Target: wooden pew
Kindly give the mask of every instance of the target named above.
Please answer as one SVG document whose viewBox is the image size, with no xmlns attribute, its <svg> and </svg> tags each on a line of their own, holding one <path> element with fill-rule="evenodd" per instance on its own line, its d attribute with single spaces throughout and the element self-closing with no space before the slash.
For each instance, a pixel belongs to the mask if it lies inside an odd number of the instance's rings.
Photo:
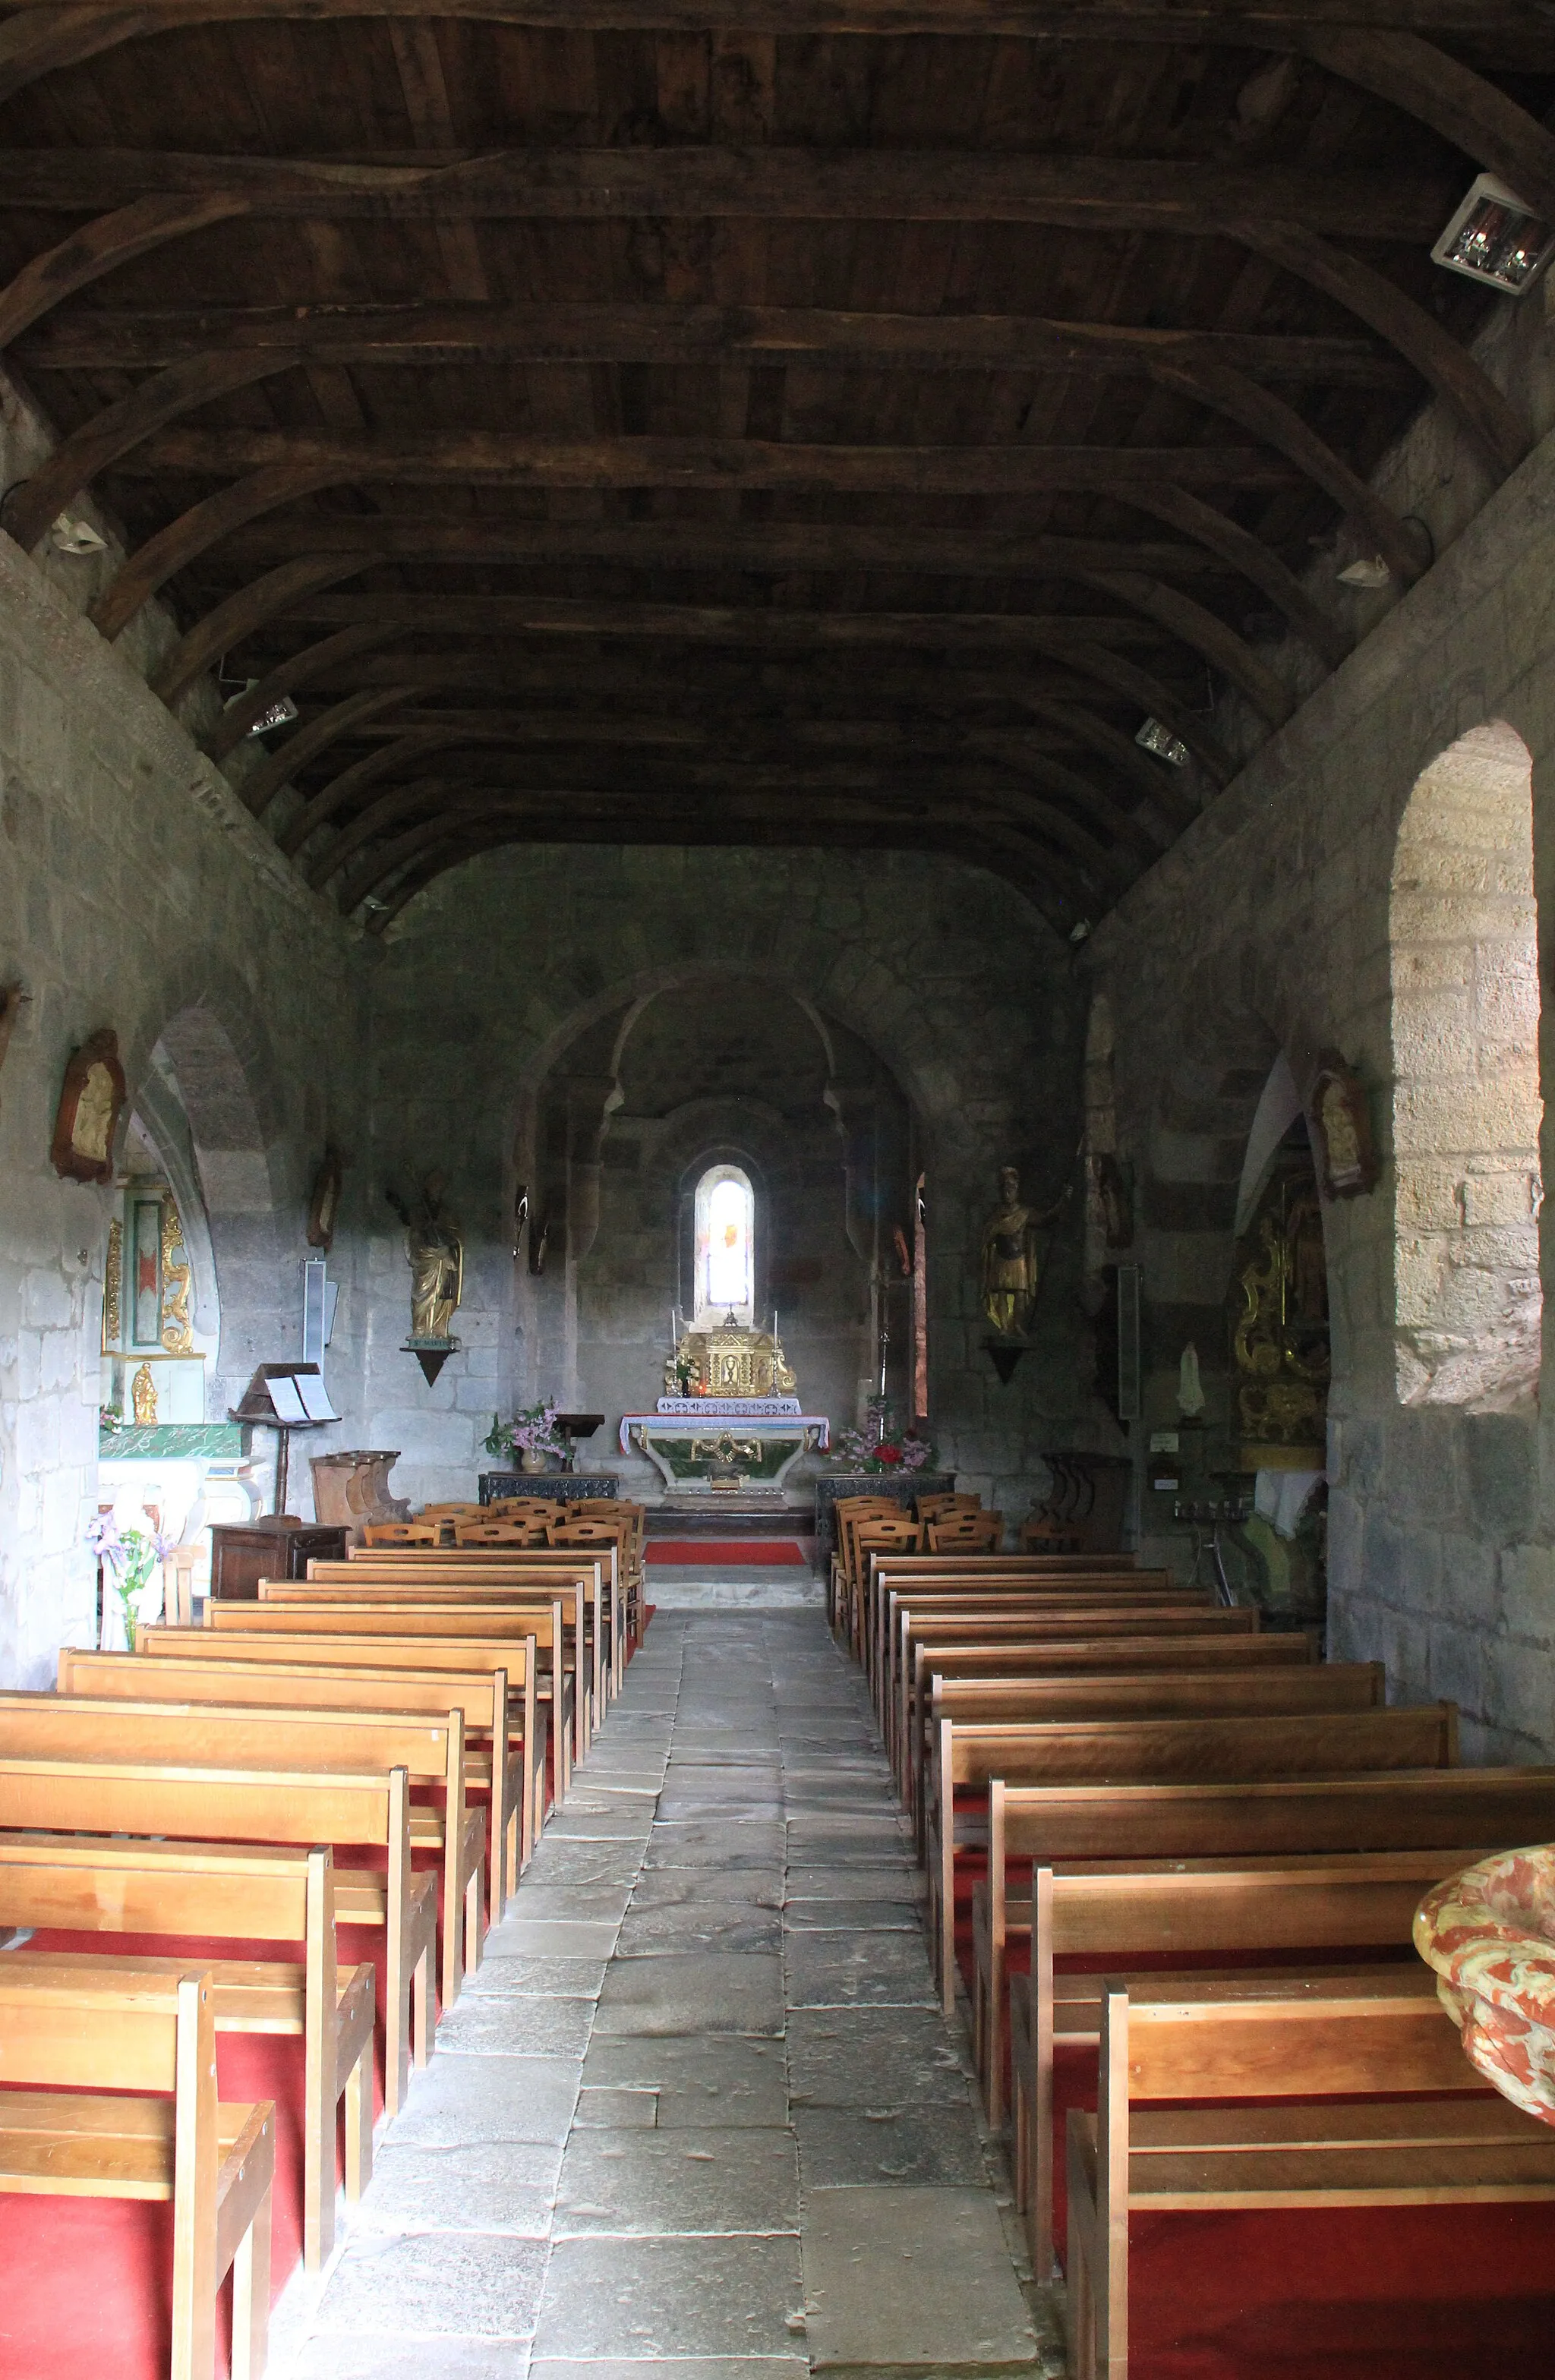
<svg viewBox="0 0 1555 2380">
<path fill-rule="evenodd" d="M 1128 2362 L 1128 2225 L 1130 2214 L 1265 2208 L 1555 2200 L 1555 2132 L 1484 2085 L 1436 1998 L 1429 1970 L 1397 1968 L 1280 1982 L 1259 1977 L 1136 1977 L 1132 1991 L 1107 1987 L 1100 2009 L 1099 2113 L 1068 2118 L 1069 2318 L 1075 2380 L 1126 2380 Z M 1230 2109 L 1223 2102 L 1255 2097 L 1287 2104 Z M 1438 2094 L 1427 2101 L 1389 2103 L 1395 2093 Z M 1172 2100 L 1216 2103 L 1172 2110 L 1150 2104 Z"/>
<path fill-rule="evenodd" d="M 912 1737 L 905 1692 L 915 1641 L 962 1640 L 987 1631 L 1030 1644 L 1085 1635 L 1124 1640 L 1132 1636 L 1217 1635 L 1251 1642 L 1259 1633 L 1259 1615 L 1254 1609 L 1160 1599 L 1124 1604 L 1077 1596 L 1074 1600 L 1019 1595 L 992 1605 L 962 1606 L 957 1600 L 901 1598 L 895 1610 L 888 1659 L 879 1690 L 877 1718 L 893 1765 L 900 1765 L 904 1745 Z"/>
<path fill-rule="evenodd" d="M 140 1655 L 63 1649 L 58 1658 L 58 1693 L 140 1702 L 152 1695 L 176 1701 L 233 1703 L 264 1707 L 402 1713 L 438 1718 L 458 1709 L 465 1723 L 467 1780 L 492 1792 L 488 1905 L 494 1924 L 532 1851 L 541 1810 L 546 1747 L 544 1724 L 536 1706 L 534 1658 L 524 1649 L 515 1648 L 510 1666 L 487 1674 L 448 1672 L 431 1680 L 385 1670 L 330 1669 L 290 1660 L 267 1664 L 164 1658 L 150 1677 Z M 496 1746 L 507 1746 L 506 1757 L 494 1757 Z"/>
<path fill-rule="evenodd" d="M 192 1968 L 173 1978 L 103 1960 L 85 1972 L 21 1951 L 6 1955 L 0 1969 L 0 2191 L 172 2202 L 172 2380 L 215 2380 L 217 2295 L 228 2270 L 233 2273 L 232 2380 L 260 2380 L 266 2362 L 274 2113 L 272 2102 L 220 2105 L 216 2094 L 214 1993 L 210 1973 Z M 61 2289 L 61 2327 L 69 2322 L 69 2290 Z"/>
<path fill-rule="evenodd" d="M 1220 1609 L 1207 1589 L 1187 1588 L 1158 1573 L 1138 1580 L 1075 1572 L 1059 1579 L 1032 1576 L 956 1578 L 953 1576 L 904 1578 L 883 1565 L 870 1574 L 871 1641 L 867 1674 L 879 1706 L 882 1694 L 882 1677 L 891 1668 L 893 1645 L 901 1610 L 906 1607 L 993 1610 L 1002 1605 L 1039 1607 L 1084 1601 L 1122 1610 L 1137 1609 L 1153 1604 L 1209 1609 Z"/>
<path fill-rule="evenodd" d="M 395 1590 L 446 1595 L 456 1600 L 464 1599 L 458 1590 L 468 1589 L 481 1595 L 511 1593 L 516 1606 L 535 1597 L 563 1602 L 572 1641 L 573 1670 L 577 1687 L 573 1757 L 583 1758 L 604 1706 L 601 1698 L 608 1673 L 602 1650 L 601 1620 L 609 1589 L 602 1567 L 596 1563 L 576 1564 L 571 1572 L 550 1568 L 532 1577 L 480 1560 L 478 1552 L 463 1560 L 455 1553 L 441 1554 L 424 1568 L 419 1558 L 394 1557 L 381 1563 L 361 1558 L 347 1565 L 310 1561 L 308 1582 L 261 1582 L 261 1600 L 267 1584 L 275 1597 L 301 1587 L 312 1588 L 326 1598 L 332 1595 L 367 1597 L 371 1590 L 389 1598 Z"/>
<path fill-rule="evenodd" d="M 602 1612 L 608 1626 L 604 1638 L 595 1629 L 595 1699 L 599 1710 L 619 1690 L 625 1672 L 624 1631 L 622 1621 L 623 1586 L 618 1548 L 608 1543 L 585 1549 L 552 1548 L 543 1545 L 523 1549 L 479 1546 L 377 1551 L 364 1548 L 348 1548 L 346 1564 L 310 1560 L 309 1578 L 334 1579 L 352 1571 L 389 1576 L 503 1577 L 511 1568 L 538 1581 L 569 1583 L 582 1585 L 589 1609 L 597 1618 Z M 603 1663 L 603 1647 L 608 1643 L 609 1663 Z"/>
<path fill-rule="evenodd" d="M 1478 1849 L 1439 1848 L 1414 1851 L 1289 1856 L 1282 1859 L 1128 1864 L 1082 1869 L 1039 1866 L 1033 1876 L 1030 1973 L 1009 1979 L 1016 2201 L 1027 2211 L 1034 2269 L 1045 2281 L 1053 2256 L 1054 2060 L 1057 2044 L 1094 2044 L 1099 2038 L 1100 2000 L 1110 1980 L 1141 1956 L 1218 1959 L 1282 1949 L 1305 1965 L 1337 1949 L 1409 1949 L 1414 1911 L 1431 1886 L 1480 1854 Z M 997 2128 L 1002 2094 L 1002 2046 L 996 2033 L 988 2042 L 990 2119 Z M 1099 1962 L 1093 1971 L 1057 1973 L 1056 1961 L 1080 1954 Z"/>
<path fill-rule="evenodd" d="M 854 1580 L 849 1524 L 857 1517 L 902 1518 L 902 1508 L 897 1499 L 881 1496 L 861 1496 L 836 1499 L 832 1506 L 833 1548 L 828 1569 L 826 1592 L 828 1620 L 834 1635 L 846 1633 L 851 1647 L 853 1644 L 853 1610 L 850 1599 Z"/>
<path fill-rule="evenodd" d="M 566 1753 L 566 1776 L 585 1755 L 592 1731 L 587 1691 L 578 1694 L 576 1648 L 581 1633 L 577 1597 L 556 1597 L 550 1590 L 370 1581 L 360 1584 L 261 1581 L 258 1602 L 269 1611 L 371 1612 L 376 1628 L 384 1614 L 490 1613 L 501 1626 L 528 1613 L 538 1650 L 547 1653 L 545 1697 L 554 1710 L 559 1682 L 568 1721 L 565 1739 L 558 1730 L 556 1751 Z"/>
<path fill-rule="evenodd" d="M 410 1817 L 411 1849 L 436 1852 L 441 1864 L 443 1942 L 442 1981 L 443 2007 L 456 2003 L 465 1972 L 480 1965 L 483 1934 L 481 1892 L 486 1853 L 485 1815 L 468 1804 L 463 1712 L 454 1709 L 435 1718 L 384 1713 L 86 1697 L 14 1691 L 0 1693 L 0 1752 L 43 1758 L 147 1762 L 164 1759 L 180 1767 L 206 1766 L 298 1770 L 404 1771 L 415 1786 L 443 1791 L 441 1810 L 413 1802 Z"/>
<path fill-rule="evenodd" d="M 492 1676 L 509 1670 L 515 1658 L 515 1639 L 485 1641 L 466 1636 L 449 1640 L 386 1635 L 381 1633 L 325 1634 L 308 1630 L 284 1634 L 268 1630 L 247 1634 L 238 1632 L 142 1627 L 138 1633 L 137 1658 L 253 1663 L 269 1669 L 295 1663 L 318 1669 L 383 1671 L 416 1679 L 443 1690 L 443 1680 L 466 1672 Z M 571 1685 L 564 1679 L 565 1693 L 551 1771 L 558 1807 L 570 1769 Z M 553 1683 L 548 1662 L 541 1671 L 544 1685 L 537 1683 L 537 1697 L 542 1697 L 537 1718 L 538 1741 L 544 1745 Z"/>
<path fill-rule="evenodd" d="M 913 1632 L 907 1646 L 910 1658 L 899 1684 L 898 1737 L 906 1744 L 902 1778 L 911 1808 L 922 1810 L 922 1769 L 933 1742 L 930 1717 L 933 1679 L 1101 1676 L 1133 1671 L 1285 1670 L 1317 1664 L 1317 1640 L 1304 1631 L 1264 1634 L 1221 1630 L 1211 1633 L 1150 1631 L 1079 1639 L 1041 1638 L 1030 1642 L 1023 1626 L 1013 1626 L 1007 1637 L 990 1635 L 997 1623 L 981 1623 L 979 1643 L 942 1642 L 937 1621 Z"/>
<path fill-rule="evenodd" d="M 1293 1784 L 1311 1776 L 1456 1767 L 1457 1706 L 1442 1702 L 1421 1706 L 1282 1717 L 1269 1715 L 990 1726 L 941 1720 L 926 1816 L 930 1939 L 936 1944 L 944 2012 L 950 2016 L 954 2006 L 954 1872 L 955 1852 L 981 1836 L 989 1840 L 988 1828 L 955 1814 L 955 1791 L 990 1788 L 995 1779 L 1034 1786 L 1136 1779 L 1149 1784 L 1280 1779 Z"/>
<path fill-rule="evenodd" d="M 558 1804 L 569 1787 L 579 1732 L 575 1676 L 566 1660 L 567 1630 L 560 1600 L 546 1603 L 523 1598 L 504 1607 L 465 1606 L 456 1601 L 378 1601 L 371 1596 L 335 1595 L 322 1590 L 299 1601 L 261 1600 L 212 1606 L 206 1632 L 144 1629 L 138 1633 L 138 1649 L 165 1650 L 176 1636 L 180 1649 L 201 1632 L 231 1643 L 242 1638 L 263 1638 L 280 1645 L 315 1637 L 375 1645 L 468 1644 L 510 1655 L 512 1647 L 532 1638 L 541 1663 L 542 1682 L 536 1690 L 549 1700 L 553 1714 L 553 1786 Z"/>
<path fill-rule="evenodd" d="M 346 2197 L 356 2203 L 372 2172 L 374 1979 L 371 1964 L 342 1965 L 337 1961 L 334 1862 L 328 1848 L 242 1847 L 39 1835 L 0 1837 L 0 1925 L 105 1934 L 103 1959 L 50 1949 L 51 1961 L 94 1969 L 114 1959 L 112 1936 L 122 1934 L 305 1943 L 304 1961 L 232 1960 L 212 1966 L 216 2032 L 300 2034 L 307 2053 L 303 2115 L 304 2265 L 316 2272 L 332 2252 L 334 2231 L 336 2107 L 345 2098 Z M 176 1975 L 188 1970 L 188 1958 L 136 1959 L 136 1967 Z"/>
<path fill-rule="evenodd" d="M 412 2036 L 418 2066 L 428 2063 L 437 1905 L 433 1876 L 412 1874 L 409 1782 L 404 1769 L 376 1775 L 0 1755 L 0 1828 L 95 1836 L 109 1832 L 225 1843 L 383 1845 L 386 1869 L 334 1869 L 337 1924 L 385 1927 L 387 1982 L 383 2015 L 385 2035 L 385 2094 L 389 2114 L 397 2114 L 407 2092 Z"/>
<path fill-rule="evenodd" d="M 1023 1582 L 1032 1591 L 1051 1582 L 1073 1583 L 1083 1579 L 1104 1590 L 1124 1583 L 1156 1587 L 1175 1584 L 1166 1571 L 1140 1571 L 1131 1560 L 1107 1557 L 929 1554 L 892 1550 L 873 1556 L 865 1563 L 859 1583 L 861 1609 L 859 1657 L 871 1676 L 878 1659 L 881 1620 L 879 1599 L 892 1586 L 915 1586 L 947 1593 L 980 1583 L 1002 1589 Z"/>
</svg>

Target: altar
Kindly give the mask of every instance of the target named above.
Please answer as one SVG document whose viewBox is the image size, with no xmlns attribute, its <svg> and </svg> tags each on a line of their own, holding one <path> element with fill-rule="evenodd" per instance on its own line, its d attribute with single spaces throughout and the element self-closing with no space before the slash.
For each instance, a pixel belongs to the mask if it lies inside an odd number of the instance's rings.
<svg viewBox="0 0 1555 2380">
<path fill-rule="evenodd" d="M 623 1415 L 618 1439 L 624 1453 L 639 1452 L 653 1464 L 668 1490 L 714 1493 L 747 1488 L 779 1493 L 792 1467 L 805 1453 L 826 1451 L 830 1441 L 829 1417 L 803 1412 L 775 1332 L 765 1332 L 736 1322 L 731 1312 L 726 1321 L 680 1333 L 665 1366 L 665 1391 L 652 1412 Z"/>
</svg>

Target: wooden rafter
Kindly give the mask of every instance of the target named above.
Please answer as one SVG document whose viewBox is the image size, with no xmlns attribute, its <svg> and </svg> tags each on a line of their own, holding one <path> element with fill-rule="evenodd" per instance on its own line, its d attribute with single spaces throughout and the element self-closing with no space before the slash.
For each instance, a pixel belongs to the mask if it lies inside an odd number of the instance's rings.
<svg viewBox="0 0 1555 2380">
<path fill-rule="evenodd" d="M 733 151 L 701 143 L 693 147 L 533 148 L 414 161 L 191 154 L 160 150 L 0 150 L 0 208 L 98 214 L 147 198 L 220 199 L 261 217 L 633 221 L 650 217 L 1023 224 L 1087 231 L 1151 231 L 1221 236 L 1227 223 L 1270 221 L 1341 235 L 1363 222 L 1373 237 L 1419 242 L 1433 237 L 1458 194 L 1442 179 L 1338 169 L 1318 176 L 1300 168 L 998 152 L 762 148 Z"/>
</svg>

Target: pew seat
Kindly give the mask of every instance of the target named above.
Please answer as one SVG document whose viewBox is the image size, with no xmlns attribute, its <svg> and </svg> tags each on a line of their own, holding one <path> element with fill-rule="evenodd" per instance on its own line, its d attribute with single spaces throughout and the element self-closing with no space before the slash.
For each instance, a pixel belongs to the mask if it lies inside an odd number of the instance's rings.
<svg viewBox="0 0 1555 2380">
<path fill-rule="evenodd" d="M 232 2380 L 262 2380 L 268 2341 L 271 2198 L 274 2164 L 274 2107 L 270 2102 L 223 2105 L 217 2100 L 214 1987 L 209 1972 L 160 1973 L 104 1960 L 81 1969 L 21 1950 L 0 1961 L 0 2194 L 171 2201 L 173 2245 L 169 2288 L 173 2380 L 215 2380 L 217 2292 L 232 2272 Z M 71 2320 L 70 2298 L 61 2291 L 60 2325 Z"/>
</svg>

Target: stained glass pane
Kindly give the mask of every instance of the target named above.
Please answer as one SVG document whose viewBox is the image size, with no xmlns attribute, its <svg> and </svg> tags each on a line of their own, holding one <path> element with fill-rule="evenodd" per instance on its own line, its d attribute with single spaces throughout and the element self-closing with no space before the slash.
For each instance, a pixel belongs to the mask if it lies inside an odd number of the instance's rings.
<svg viewBox="0 0 1555 2380">
<path fill-rule="evenodd" d="M 709 1201 L 706 1287 L 707 1305 L 723 1309 L 747 1307 L 752 1302 L 751 1228 L 751 1196 L 744 1184 L 729 1178 L 715 1184 Z"/>
</svg>

